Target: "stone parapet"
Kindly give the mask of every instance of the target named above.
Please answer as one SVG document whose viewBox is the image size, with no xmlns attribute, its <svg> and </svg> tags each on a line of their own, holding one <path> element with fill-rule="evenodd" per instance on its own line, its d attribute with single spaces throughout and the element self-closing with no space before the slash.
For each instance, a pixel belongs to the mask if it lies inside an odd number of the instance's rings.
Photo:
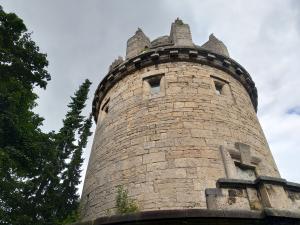
<svg viewBox="0 0 300 225">
<path fill-rule="evenodd" d="M 242 225 L 293 225 L 300 225 L 300 213 L 292 213 L 288 211 L 280 210 L 266 209 L 262 211 L 232 210 L 217 210 L 195 209 L 181 209 L 179 210 L 162 210 L 141 212 L 124 215 L 119 215 L 104 217 L 100 217 L 96 219 L 84 222 L 78 222 L 71 225 L 120 225 L 124 224 L 129 225 L 147 225 L 151 224 L 160 225 L 164 225 L 168 224 L 173 225 L 179 225 L 183 224 L 190 225 Z"/>
<path fill-rule="evenodd" d="M 300 184 L 288 182 L 284 179 L 276 177 L 260 176 L 253 181 L 240 179 L 230 179 L 222 178 L 217 180 L 217 188 L 206 189 L 205 194 L 206 192 L 207 208 L 210 209 L 233 209 L 256 210 L 268 209 L 270 208 L 278 210 L 284 210 L 299 213 L 300 205 Z"/>
</svg>

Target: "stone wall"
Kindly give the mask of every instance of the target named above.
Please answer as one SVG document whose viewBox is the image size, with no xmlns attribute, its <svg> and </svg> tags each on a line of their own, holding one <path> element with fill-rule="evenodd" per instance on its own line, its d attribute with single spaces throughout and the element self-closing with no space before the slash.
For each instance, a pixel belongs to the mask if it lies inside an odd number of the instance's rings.
<svg viewBox="0 0 300 225">
<path fill-rule="evenodd" d="M 220 148 L 221 145 L 226 149 L 237 149 L 236 143 L 243 143 L 249 146 L 251 158 L 256 159 L 255 170 L 256 175 L 264 175 L 280 177 L 249 96 L 244 87 L 235 79 L 225 72 L 209 66 L 188 62 L 174 62 L 150 66 L 139 70 L 125 77 L 114 85 L 107 93 L 101 104 L 94 140 L 82 196 L 82 213 L 84 220 L 115 213 L 115 198 L 118 185 L 123 185 L 129 192 L 129 196 L 137 201 L 141 211 L 165 209 L 207 208 L 205 189 L 210 188 L 215 188 L 218 179 L 227 176 Z M 153 94 L 145 86 L 148 78 L 157 75 L 162 76 L 160 83 L 160 92 Z M 216 85 L 219 81 L 223 85 L 220 93 L 216 94 Z M 234 158 L 234 153 L 229 156 Z"/>
<path fill-rule="evenodd" d="M 294 183 L 288 182 L 284 179 L 265 176 L 260 176 L 253 181 L 241 179 L 226 179 L 222 178 L 217 181 L 217 188 L 209 188 L 205 190 L 207 203 L 207 208 L 213 210 L 245 210 L 262 211 L 268 209 L 273 209 L 281 211 L 288 211 L 291 213 L 300 213 L 300 185 Z"/>
</svg>

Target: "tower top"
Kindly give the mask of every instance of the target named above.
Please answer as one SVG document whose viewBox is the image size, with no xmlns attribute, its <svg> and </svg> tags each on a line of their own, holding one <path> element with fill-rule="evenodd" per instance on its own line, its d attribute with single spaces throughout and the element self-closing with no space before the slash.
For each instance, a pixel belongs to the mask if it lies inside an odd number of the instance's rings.
<svg viewBox="0 0 300 225">
<path fill-rule="evenodd" d="M 138 28 L 134 35 L 128 39 L 127 44 L 126 59 L 128 59 L 138 55 L 148 48 L 153 49 L 159 47 L 171 46 L 186 47 L 193 47 L 202 48 L 213 52 L 217 54 L 223 55 L 229 57 L 229 54 L 227 48 L 221 40 L 217 39 L 212 33 L 209 37 L 209 40 L 200 47 L 194 44 L 192 40 L 192 37 L 189 25 L 184 23 L 181 19 L 177 18 L 171 25 L 171 29 L 169 35 L 162 36 L 157 38 L 150 42 L 150 40 L 144 33 L 141 28 Z"/>
<path fill-rule="evenodd" d="M 128 39 L 127 44 L 125 61 L 120 57 L 114 61 L 109 68 L 109 72 L 100 83 L 95 93 L 95 97 L 93 103 L 93 114 L 96 121 L 99 110 L 99 105 L 108 90 L 119 80 L 131 73 L 142 68 L 163 63 L 181 61 L 185 61 L 208 65 L 222 70 L 228 73 L 245 87 L 249 95 L 255 111 L 257 110 L 257 90 L 253 81 L 249 73 L 237 62 L 230 58 L 227 48 L 223 42 L 211 34 L 207 42 L 200 46 L 194 43 L 192 39 L 192 35 L 188 24 L 184 23 L 181 19 L 177 18 L 171 25 L 170 34 L 168 35 L 161 36 L 151 41 L 140 27 L 137 29 L 133 36 Z"/>
</svg>

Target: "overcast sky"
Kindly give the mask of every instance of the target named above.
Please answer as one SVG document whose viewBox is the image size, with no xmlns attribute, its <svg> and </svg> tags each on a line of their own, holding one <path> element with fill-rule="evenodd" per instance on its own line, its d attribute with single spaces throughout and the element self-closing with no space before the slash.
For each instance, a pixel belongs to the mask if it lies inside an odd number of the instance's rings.
<svg viewBox="0 0 300 225">
<path fill-rule="evenodd" d="M 169 34 L 171 23 L 178 17 L 190 25 L 194 43 L 201 45 L 208 39 L 209 34 L 213 33 L 226 44 L 232 58 L 242 64 L 251 75 L 258 89 L 258 116 L 265 133 L 274 157 L 283 178 L 300 183 L 300 30 L 300 1 L 278 0 L 253 0 L 249 1 L 241 0 L 141 0 L 53 0 L 49 1 L 33 0 L 0 0 L 5 11 L 14 12 L 23 19 L 29 31 L 33 31 L 32 37 L 42 51 L 48 54 L 49 66 L 48 70 L 52 77 L 46 91 L 42 90 L 37 90 L 40 97 L 36 111 L 45 118 L 44 127 L 46 131 L 57 130 L 61 127 L 70 97 L 86 77 L 93 82 L 86 112 L 91 111 L 91 103 L 96 86 L 107 72 L 112 61 L 119 56 L 125 56 L 126 41 L 140 27 L 151 40 L 159 36 Z M 85 160 L 84 166 L 85 170 L 92 142 L 92 137 L 84 154 Z"/>
</svg>

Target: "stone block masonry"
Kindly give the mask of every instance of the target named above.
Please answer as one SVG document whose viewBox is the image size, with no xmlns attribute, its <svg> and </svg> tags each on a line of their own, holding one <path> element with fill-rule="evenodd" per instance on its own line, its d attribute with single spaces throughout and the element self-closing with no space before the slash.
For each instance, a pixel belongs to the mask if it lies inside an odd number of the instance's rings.
<svg viewBox="0 0 300 225">
<path fill-rule="evenodd" d="M 93 114 L 97 125 L 81 198 L 81 224 L 152 224 L 183 224 L 253 224 L 300 224 L 300 185 L 288 182 L 281 178 L 256 115 L 257 105 L 257 92 L 255 84 L 247 71 L 230 57 L 225 44 L 212 35 L 206 43 L 200 47 L 193 43 L 189 26 L 178 19 L 172 24 L 169 36 L 165 35 L 152 41 L 140 29 L 128 40 L 125 61 L 120 57 L 112 63 L 109 71 L 97 88 L 93 102 Z M 136 202 L 140 212 L 124 216 L 117 215 L 116 202 L 117 191 L 120 184 L 128 193 L 128 197 Z"/>
<path fill-rule="evenodd" d="M 260 158 L 264 163 L 257 165 L 257 173 L 262 175 L 266 174 L 275 176 L 279 175 L 248 94 L 242 85 L 230 75 L 218 69 L 204 65 L 185 62 L 161 64 L 145 68 L 125 77 L 111 88 L 104 98 L 109 100 L 109 110 L 104 120 L 98 122 L 93 148 L 84 186 L 83 203 L 90 206 L 86 211 L 85 218 L 90 219 L 104 215 L 107 210 L 115 211 L 116 186 L 121 185 L 128 189 L 130 197 L 137 201 L 141 210 L 173 209 L 186 208 L 206 208 L 205 188 L 214 188 L 217 180 L 222 177 L 226 177 L 223 163 L 219 149 L 221 144 L 232 148 L 235 142 L 241 142 L 251 146 L 251 154 Z M 165 88 L 165 96 L 143 98 L 143 78 L 145 74 L 156 74 L 160 74 L 164 70 Z M 216 94 L 212 75 L 226 81 L 230 87 L 231 93 L 225 96 Z M 86 198 L 87 194 L 96 197 L 92 199 Z"/>
</svg>

